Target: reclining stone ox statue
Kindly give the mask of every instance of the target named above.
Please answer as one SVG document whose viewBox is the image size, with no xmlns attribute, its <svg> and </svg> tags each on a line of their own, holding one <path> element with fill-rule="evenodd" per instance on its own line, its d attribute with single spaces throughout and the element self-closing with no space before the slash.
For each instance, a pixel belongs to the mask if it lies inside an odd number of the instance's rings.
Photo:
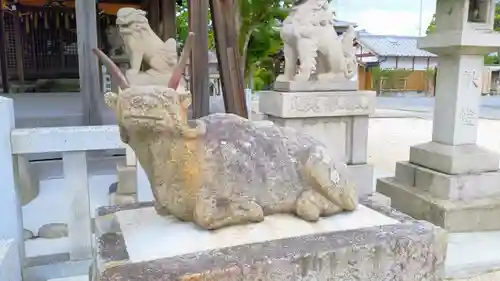
<svg viewBox="0 0 500 281">
<path fill-rule="evenodd" d="M 322 216 L 329 216 L 342 211 L 353 211 L 357 205 L 357 198 L 354 186 L 347 181 L 346 164 L 335 164 L 327 154 L 325 146 L 309 136 L 298 133 L 290 128 L 267 125 L 260 126 L 253 122 L 232 114 L 214 114 L 188 122 L 187 111 L 191 101 L 189 93 L 176 91 L 190 51 L 194 34 L 190 33 L 182 54 L 167 87 L 159 86 L 135 86 L 129 82 L 116 66 L 99 50 L 94 50 L 116 79 L 122 90 L 117 93 L 106 93 L 106 103 L 116 111 L 121 140 L 133 148 L 151 183 L 157 213 L 164 216 L 172 215 L 183 221 L 191 221 L 205 229 L 212 230 L 232 225 L 263 221 L 266 215 L 281 213 L 292 213 L 307 221 L 316 221 Z"/>
</svg>

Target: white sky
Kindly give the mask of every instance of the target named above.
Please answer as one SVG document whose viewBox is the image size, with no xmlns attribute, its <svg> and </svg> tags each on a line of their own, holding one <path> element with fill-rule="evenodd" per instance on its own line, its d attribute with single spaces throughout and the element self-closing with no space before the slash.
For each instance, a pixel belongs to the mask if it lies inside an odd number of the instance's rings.
<svg viewBox="0 0 500 281">
<path fill-rule="evenodd" d="M 400 35 L 408 35 L 417 36 L 419 32 L 420 0 L 333 0 L 332 5 L 336 6 L 337 16 L 338 19 L 357 23 L 360 29 L 365 29 L 369 32 L 375 34 Z M 435 10 L 435 0 L 421 0 L 423 5 L 422 20 L 422 32 L 424 36 L 428 25 L 431 20 Z"/>
</svg>

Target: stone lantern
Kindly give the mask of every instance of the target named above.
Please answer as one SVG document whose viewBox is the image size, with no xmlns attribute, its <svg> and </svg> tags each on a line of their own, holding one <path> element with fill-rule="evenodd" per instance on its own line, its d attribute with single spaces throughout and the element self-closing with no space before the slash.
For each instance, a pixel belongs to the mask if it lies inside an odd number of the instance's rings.
<svg viewBox="0 0 500 281">
<path fill-rule="evenodd" d="M 438 54 L 438 72 L 437 76 L 432 141 L 411 147 L 409 161 L 396 163 L 396 177 L 379 179 L 376 190 L 392 198 L 393 207 L 418 219 L 424 219 L 452 231 L 474 231 L 500 229 L 500 173 L 499 169 L 500 155 L 476 145 L 484 59 L 484 55 L 498 50 L 500 43 L 500 34 L 493 31 L 495 0 L 437 0 L 436 9 L 436 30 L 419 41 L 419 48 Z"/>
</svg>

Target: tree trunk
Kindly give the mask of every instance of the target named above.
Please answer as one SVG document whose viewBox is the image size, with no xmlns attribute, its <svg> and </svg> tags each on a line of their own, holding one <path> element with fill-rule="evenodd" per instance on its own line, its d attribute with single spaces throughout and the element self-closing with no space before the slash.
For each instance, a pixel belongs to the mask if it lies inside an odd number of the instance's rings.
<svg viewBox="0 0 500 281">
<path fill-rule="evenodd" d="M 241 58 L 242 56 L 241 67 L 241 71 L 244 78 L 245 76 L 246 66 L 247 54 L 249 42 L 251 38 L 253 32 L 257 28 L 253 27 L 251 28 L 250 28 L 245 36 L 245 39 L 242 47 Z"/>
<path fill-rule="evenodd" d="M 240 5 L 240 1 L 242 0 L 233 0 L 234 4 L 234 10 L 235 26 L 237 31 L 236 38 L 239 38 L 239 35 L 242 24 L 241 20 Z"/>
<path fill-rule="evenodd" d="M 247 34 L 245 35 L 245 39 L 242 48 L 241 57 L 242 55 L 241 66 L 241 71 L 243 75 L 244 78 L 245 76 L 246 64 L 248 45 L 252 34 L 252 30 L 249 30 Z"/>
</svg>

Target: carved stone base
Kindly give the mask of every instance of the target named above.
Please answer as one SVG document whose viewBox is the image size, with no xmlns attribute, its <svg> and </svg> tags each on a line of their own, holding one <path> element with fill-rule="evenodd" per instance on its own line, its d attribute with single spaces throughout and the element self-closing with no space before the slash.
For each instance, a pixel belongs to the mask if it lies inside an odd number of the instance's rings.
<svg viewBox="0 0 500 281">
<path fill-rule="evenodd" d="M 259 93 L 259 104 L 261 113 L 266 114 L 266 119 L 280 126 L 285 126 L 294 128 L 298 131 L 312 136 L 326 145 L 332 158 L 336 161 L 341 161 L 347 163 L 357 190 L 358 196 L 363 197 L 374 193 L 373 180 L 373 167 L 367 164 L 368 116 L 374 110 L 375 92 L 364 91 L 310 92 L 285 92 L 269 91 Z"/>
<path fill-rule="evenodd" d="M 369 115 L 374 111 L 376 94 L 372 91 L 343 91 L 301 92 L 264 91 L 259 93 L 259 108 L 261 113 L 284 118 L 322 117 L 363 115 Z"/>
<path fill-rule="evenodd" d="M 371 195 L 375 192 L 375 187 L 373 181 L 374 172 L 373 165 L 369 164 L 348 164 L 347 166 L 349 174 L 352 180 L 356 187 L 356 191 L 359 198 L 364 198 Z"/>
<path fill-rule="evenodd" d="M 392 206 L 397 209 L 415 218 L 429 221 L 446 229 L 451 232 L 481 231 L 500 230 L 500 224 L 500 185 L 500 171 L 476 173 L 452 174 L 443 173 L 436 170 L 405 162 L 397 162 L 395 177 L 378 179 L 377 186 L 377 191 L 391 198 Z"/>
<path fill-rule="evenodd" d="M 201 230 L 189 222 L 181 222 L 173 218 L 158 216 L 150 204 L 141 203 L 136 205 L 102 208 L 98 210 L 96 220 L 96 250 L 92 273 L 94 281 L 198 280 L 213 281 L 236 280 L 246 281 L 265 280 L 271 281 L 286 280 L 349 280 L 353 275 L 358 280 L 438 281 L 443 279 L 447 240 L 445 231 L 426 222 L 419 222 L 387 208 L 360 205 L 356 211 L 321 219 L 318 223 L 309 223 L 289 215 L 268 216 L 262 223 L 235 226 L 214 231 Z M 408 249 L 411 249 L 412 258 L 408 258 Z"/>
<path fill-rule="evenodd" d="M 344 81 L 330 81 L 326 82 L 318 81 L 275 81 L 274 86 L 274 90 L 278 91 L 291 92 L 303 92 L 326 91 L 354 91 L 358 90 L 358 81 L 342 80 Z"/>
</svg>

